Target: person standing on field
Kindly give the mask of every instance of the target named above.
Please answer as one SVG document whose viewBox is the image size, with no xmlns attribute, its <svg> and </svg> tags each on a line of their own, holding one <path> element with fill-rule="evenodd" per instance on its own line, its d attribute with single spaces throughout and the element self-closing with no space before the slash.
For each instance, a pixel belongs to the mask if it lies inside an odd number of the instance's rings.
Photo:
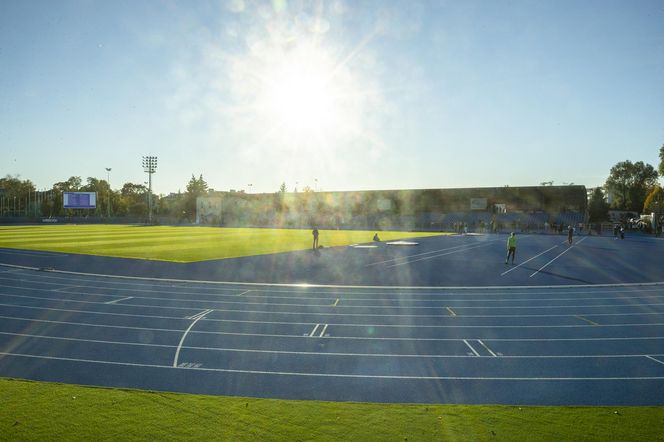
<svg viewBox="0 0 664 442">
<path fill-rule="evenodd" d="M 318 227 L 314 227 L 313 231 L 312 229 L 313 241 L 313 249 L 316 250 L 318 249 L 319 243 L 319 232 L 317 228 Z"/>
<path fill-rule="evenodd" d="M 511 255 L 511 261 L 513 265 L 514 263 L 515 256 L 516 250 L 516 242 L 517 244 L 516 236 L 515 232 L 512 232 L 508 238 L 507 241 L 507 249 L 508 251 L 505 263 L 507 265 Z"/>
<path fill-rule="evenodd" d="M 573 237 L 574 229 L 570 224 L 568 227 L 568 243 L 571 245 L 573 241 Z"/>
</svg>

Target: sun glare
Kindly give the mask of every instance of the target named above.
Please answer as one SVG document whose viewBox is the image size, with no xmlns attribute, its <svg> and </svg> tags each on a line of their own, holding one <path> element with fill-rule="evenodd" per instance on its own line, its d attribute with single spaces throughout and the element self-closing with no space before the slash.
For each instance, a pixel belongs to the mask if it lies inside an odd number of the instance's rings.
<svg viewBox="0 0 664 442">
<path fill-rule="evenodd" d="M 268 93 L 269 107 L 275 118 L 288 130 L 321 130 L 332 125 L 336 111 L 332 91 L 325 78 L 325 73 L 309 66 L 294 64 L 282 68 L 276 75 Z"/>
<path fill-rule="evenodd" d="M 262 100 L 271 120 L 280 130 L 292 135 L 324 135 L 338 124 L 340 119 L 340 112 L 338 98 L 340 85 L 334 82 L 334 65 L 323 51 L 314 47 L 304 46 L 281 55 L 279 61 L 269 68 L 265 75 L 266 80 Z"/>
</svg>

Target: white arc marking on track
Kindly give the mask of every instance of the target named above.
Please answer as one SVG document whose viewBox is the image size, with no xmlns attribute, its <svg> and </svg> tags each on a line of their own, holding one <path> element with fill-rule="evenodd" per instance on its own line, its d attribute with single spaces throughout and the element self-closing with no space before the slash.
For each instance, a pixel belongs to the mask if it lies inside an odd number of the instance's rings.
<svg viewBox="0 0 664 442">
<path fill-rule="evenodd" d="M 194 325 L 206 315 L 213 310 L 207 310 L 198 315 L 196 319 L 192 322 L 186 330 L 181 339 L 176 350 L 172 367 L 177 368 L 178 366 L 178 360 L 180 351 L 183 343 L 187 335 Z"/>
</svg>

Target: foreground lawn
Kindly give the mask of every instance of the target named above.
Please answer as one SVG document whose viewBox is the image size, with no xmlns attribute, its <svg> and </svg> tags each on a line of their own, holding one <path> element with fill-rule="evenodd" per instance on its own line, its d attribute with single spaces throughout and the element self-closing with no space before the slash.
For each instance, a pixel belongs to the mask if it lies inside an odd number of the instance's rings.
<svg viewBox="0 0 664 442">
<path fill-rule="evenodd" d="M 108 225 L 48 225 L 44 226 L 0 226 L 0 247 L 118 257 L 184 262 L 189 262 L 305 250 L 312 246 L 311 230 L 240 228 L 150 226 Z M 321 230 L 319 241 L 325 247 L 345 246 L 357 243 L 371 242 L 375 231 L 331 230 Z M 381 240 L 390 240 L 442 235 L 435 232 L 379 232 Z"/>
<path fill-rule="evenodd" d="M 289 401 L 176 394 L 86 387 L 5 379 L 0 379 L 0 440 L 129 440 L 133 439 L 166 440 L 351 440 L 356 441 L 391 440 L 398 441 L 459 440 L 523 441 L 544 440 L 651 441 L 664 440 L 664 407 L 526 407 L 504 406 L 419 405 L 340 403 L 308 401 Z"/>
</svg>

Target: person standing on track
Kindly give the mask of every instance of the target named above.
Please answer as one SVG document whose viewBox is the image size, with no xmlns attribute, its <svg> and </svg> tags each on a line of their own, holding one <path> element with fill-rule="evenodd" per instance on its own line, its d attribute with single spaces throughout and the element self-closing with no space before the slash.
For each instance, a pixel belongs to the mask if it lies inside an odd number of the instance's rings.
<svg viewBox="0 0 664 442">
<path fill-rule="evenodd" d="M 568 227 L 568 243 L 571 245 L 573 241 L 573 237 L 574 229 L 570 224 Z"/>
<path fill-rule="evenodd" d="M 507 241 L 507 249 L 508 251 L 505 263 L 507 265 L 511 255 L 511 261 L 513 265 L 514 263 L 515 256 L 516 250 L 516 242 L 517 244 L 516 236 L 515 232 L 512 232 L 508 238 Z"/>
</svg>

